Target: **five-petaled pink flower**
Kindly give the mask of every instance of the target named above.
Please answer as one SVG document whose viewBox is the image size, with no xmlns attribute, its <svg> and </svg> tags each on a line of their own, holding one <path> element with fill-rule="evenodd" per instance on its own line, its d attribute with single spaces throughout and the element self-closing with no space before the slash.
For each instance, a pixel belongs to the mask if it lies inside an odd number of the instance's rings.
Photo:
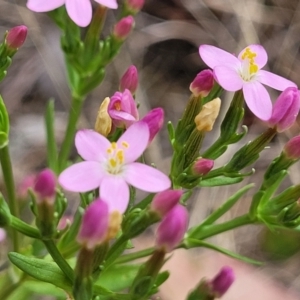
<svg viewBox="0 0 300 300">
<path fill-rule="evenodd" d="M 266 85 L 281 91 L 289 87 L 297 87 L 294 83 L 282 77 L 267 71 L 261 69 L 266 65 L 268 57 L 264 48 L 260 45 L 250 45 L 243 49 L 237 57 L 223 50 L 213 46 L 207 45 L 201 45 L 199 48 L 199 53 L 204 62 L 213 70 L 215 78 L 220 85 L 226 90 L 233 91 L 243 90 L 245 100 L 250 110 L 259 118 L 263 120 L 267 120 L 271 117 L 272 111 L 272 103 L 269 95 L 266 89 L 262 84 Z"/>
<path fill-rule="evenodd" d="M 144 122 L 140 121 L 131 125 L 117 141 L 112 143 L 103 136 L 92 130 L 82 130 L 76 133 L 75 144 L 78 152 L 85 161 L 74 164 L 61 173 L 58 180 L 61 186 L 68 190 L 76 192 L 86 192 L 100 187 L 100 198 L 107 202 L 111 210 L 116 210 L 122 213 L 126 210 L 129 200 L 129 185 L 148 192 L 156 193 L 170 188 L 171 183 L 168 177 L 157 169 L 135 161 L 140 157 L 147 147 L 150 135 L 148 125 Z"/>
<path fill-rule="evenodd" d="M 67 12 L 70 17 L 77 25 L 81 27 L 85 27 L 89 25 L 91 21 L 92 17 L 92 5 L 90 0 L 27 0 L 27 7 L 31 10 L 37 12 L 46 12 L 51 11 L 65 4 Z M 118 5 L 116 0 L 94 0 L 104 6 L 113 9 L 117 9 Z"/>
</svg>

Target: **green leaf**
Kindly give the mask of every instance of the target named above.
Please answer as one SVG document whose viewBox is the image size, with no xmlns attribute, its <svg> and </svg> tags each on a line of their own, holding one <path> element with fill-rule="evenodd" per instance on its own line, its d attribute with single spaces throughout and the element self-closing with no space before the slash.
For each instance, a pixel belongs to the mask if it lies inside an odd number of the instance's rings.
<svg viewBox="0 0 300 300">
<path fill-rule="evenodd" d="M 216 177 L 202 180 L 198 185 L 200 187 L 210 187 L 228 185 L 235 184 L 241 182 L 243 179 L 243 177 L 230 177 L 222 176 L 218 176 Z"/>
<path fill-rule="evenodd" d="M 189 248 L 202 247 L 214 250 L 221 253 L 233 258 L 236 259 L 249 263 L 257 265 L 262 265 L 262 262 L 257 261 L 252 259 L 238 254 L 212 244 L 205 242 L 201 240 L 193 239 L 186 239 L 185 243 L 186 243 L 188 250 Z"/>
<path fill-rule="evenodd" d="M 67 291 L 71 291 L 72 287 L 71 283 L 56 264 L 52 262 L 48 262 L 42 259 L 32 258 L 34 257 L 28 257 L 18 253 L 14 252 L 10 252 L 8 255 L 10 261 L 20 269 L 29 275 L 38 280 L 50 283 Z"/>
</svg>

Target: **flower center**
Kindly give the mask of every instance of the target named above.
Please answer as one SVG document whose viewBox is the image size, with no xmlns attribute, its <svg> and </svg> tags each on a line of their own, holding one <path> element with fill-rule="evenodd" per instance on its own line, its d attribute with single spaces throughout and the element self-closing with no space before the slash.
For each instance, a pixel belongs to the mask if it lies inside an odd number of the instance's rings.
<svg viewBox="0 0 300 300">
<path fill-rule="evenodd" d="M 259 69 L 258 65 L 255 62 L 255 58 L 257 57 L 257 53 L 253 52 L 248 46 L 243 53 L 241 57 L 242 61 L 242 66 L 240 71 L 240 75 L 245 81 L 249 81 L 252 79 Z"/>
<path fill-rule="evenodd" d="M 116 101 L 114 104 L 114 108 L 118 111 L 122 110 L 121 109 L 121 102 L 120 101 Z"/>
<path fill-rule="evenodd" d="M 122 170 L 122 168 L 124 164 L 124 150 L 128 148 L 129 146 L 130 145 L 126 142 L 124 141 L 121 143 L 121 147 L 117 147 L 119 146 L 114 142 L 110 144 L 112 145 L 106 150 L 108 156 L 107 163 L 107 171 L 111 174 L 119 174 Z"/>
</svg>

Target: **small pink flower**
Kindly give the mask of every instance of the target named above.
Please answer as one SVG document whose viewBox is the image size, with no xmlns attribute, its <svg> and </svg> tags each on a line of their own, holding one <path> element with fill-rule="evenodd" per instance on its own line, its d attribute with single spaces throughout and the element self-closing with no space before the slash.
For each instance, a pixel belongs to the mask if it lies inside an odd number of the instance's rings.
<svg viewBox="0 0 300 300">
<path fill-rule="evenodd" d="M 196 175 L 202 176 L 207 174 L 212 169 L 214 165 L 214 161 L 209 159 L 201 158 L 200 158 L 193 164 L 192 169 L 193 173 Z"/>
<path fill-rule="evenodd" d="M 28 31 L 27 27 L 23 25 L 19 26 L 17 26 L 9 30 L 6 37 L 6 42 L 7 46 L 11 49 L 16 50 L 21 47 L 24 43 L 27 35 L 27 31 Z"/>
<path fill-rule="evenodd" d="M 151 142 L 162 127 L 163 126 L 164 118 L 164 112 L 162 108 L 155 108 L 148 112 L 141 120 L 142 121 L 146 123 L 148 125 L 150 133 L 149 139 L 149 143 Z"/>
<path fill-rule="evenodd" d="M 172 209 L 172 210 L 168 212 L 159 225 L 156 234 L 156 245 L 159 249 L 163 249 L 167 252 L 171 252 L 182 240 L 187 229 L 188 223 L 188 213 L 185 207 L 179 204 Z"/>
<path fill-rule="evenodd" d="M 112 121 L 114 126 L 118 128 L 127 128 L 138 120 L 139 116 L 136 104 L 129 90 L 125 89 L 124 93 L 116 92 L 111 98 L 108 107 L 108 113 Z"/>
<path fill-rule="evenodd" d="M 210 70 L 204 70 L 197 74 L 197 75 L 193 81 L 190 85 L 190 90 L 193 94 L 196 97 L 201 95 L 202 97 L 206 97 L 210 92 L 213 87 L 214 83 L 214 79 L 213 72 Z"/>
<path fill-rule="evenodd" d="M 266 85 L 281 91 L 289 87 L 297 87 L 294 83 L 282 77 L 261 69 L 266 65 L 268 57 L 264 48 L 260 45 L 250 45 L 243 49 L 237 57 L 223 50 L 213 46 L 207 45 L 201 45 L 199 48 L 199 53 L 204 62 L 213 70 L 216 81 L 226 90 L 233 91 L 243 90 L 245 100 L 250 110 L 259 118 L 263 120 L 267 120 L 270 119 L 272 112 L 272 103 L 269 95 L 266 89 L 262 84 Z"/>
<path fill-rule="evenodd" d="M 219 272 L 211 281 L 210 283 L 212 290 L 212 291 L 215 296 L 215 297 L 220 298 L 224 295 L 233 283 L 235 279 L 235 275 L 233 269 L 228 266 L 224 266 Z"/>
<path fill-rule="evenodd" d="M 147 124 L 143 122 L 137 122 L 129 127 L 117 142 L 112 143 L 103 136 L 92 130 L 82 130 L 76 133 L 75 143 L 78 153 L 85 161 L 73 165 L 61 173 L 59 177 L 59 182 L 63 188 L 76 192 L 88 192 L 100 186 L 100 198 L 107 202 L 111 211 L 117 210 L 122 213 L 126 210 L 129 200 L 129 185 L 145 191 L 155 193 L 168 189 L 172 183 L 166 175 L 154 168 L 141 163 L 134 162 L 142 155 L 148 145 L 149 137 L 149 130 Z"/>
<path fill-rule="evenodd" d="M 46 12 L 51 11 L 65 4 L 67 12 L 69 16 L 77 25 L 81 27 L 85 27 L 89 25 L 91 21 L 92 17 L 92 5 L 90 0 L 27 0 L 27 7 L 31 10 L 37 12 Z M 117 9 L 118 5 L 116 0 L 94 0 L 99 3 L 99 4 L 112 9 Z"/>
<path fill-rule="evenodd" d="M 291 87 L 286 89 L 281 93 L 273 107 L 273 112 L 271 117 L 267 122 L 272 126 L 276 126 L 278 132 L 282 132 L 286 130 L 292 126 L 296 120 L 300 107 L 300 94 L 298 89 L 294 87 Z"/>
<path fill-rule="evenodd" d="M 96 246 L 101 244 L 105 239 L 107 234 L 109 222 L 109 209 L 107 203 L 98 198 L 89 205 L 86 210 L 83 216 L 82 221 L 77 238 L 78 243 L 90 250 L 94 249 Z"/>
<path fill-rule="evenodd" d="M 137 68 L 133 65 L 131 65 L 123 75 L 120 81 L 120 91 L 123 92 L 127 89 L 133 94 L 134 94 L 137 88 L 138 84 L 138 73 Z"/>
<path fill-rule="evenodd" d="M 114 26 L 113 33 L 114 37 L 118 39 L 123 40 L 127 38 L 127 37 L 130 33 L 134 25 L 134 19 L 132 16 L 128 16 L 123 18 Z"/>
<path fill-rule="evenodd" d="M 163 217 L 177 205 L 183 193 L 183 190 L 167 190 L 159 193 L 155 195 L 151 203 L 151 210 L 155 212 L 161 216 L 159 217 Z"/>
</svg>

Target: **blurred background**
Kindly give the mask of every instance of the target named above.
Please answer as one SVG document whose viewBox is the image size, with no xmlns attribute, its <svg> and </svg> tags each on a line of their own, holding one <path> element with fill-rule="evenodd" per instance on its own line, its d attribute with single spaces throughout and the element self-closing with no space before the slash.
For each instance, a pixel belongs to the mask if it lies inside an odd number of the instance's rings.
<svg viewBox="0 0 300 300">
<path fill-rule="evenodd" d="M 300 59 L 299 53 L 300 37 L 300 0 L 206 0 L 147 0 L 144 8 L 136 17 L 135 29 L 112 64 L 108 68 L 104 82 L 87 98 L 78 128 L 93 128 L 99 106 L 104 98 L 113 94 L 118 89 L 119 79 L 130 64 L 136 65 L 139 71 L 140 83 L 136 98 L 140 105 L 140 116 L 144 116 L 149 109 L 159 106 L 165 109 L 166 121 L 171 120 L 176 124 L 184 109 L 190 95 L 189 85 L 198 72 L 206 68 L 198 53 L 199 44 L 212 44 L 232 53 L 239 53 L 246 45 L 258 43 L 264 46 L 269 56 L 266 69 L 290 79 L 299 85 Z M 43 117 L 46 103 L 51 97 L 55 99 L 57 143 L 61 142 L 65 128 L 70 101 L 63 56 L 60 49 L 60 32 L 46 14 L 33 13 L 27 9 L 25 0 L 0 0 L 0 37 L 13 26 L 24 24 L 29 28 L 29 34 L 25 44 L 16 55 L 6 78 L 0 85 L 0 92 L 9 110 L 11 121 L 11 136 L 10 140 L 16 181 L 21 182 L 26 175 L 34 173 L 46 165 L 45 131 Z M 223 247 L 266 263 L 258 267 L 235 261 L 207 250 L 179 251 L 167 262 L 165 268 L 170 269 L 172 274 L 159 295 L 162 300 L 182 300 L 203 276 L 210 278 L 224 265 L 232 265 L 237 275 L 237 280 L 223 300 L 254 300 L 300 299 L 300 235 L 287 230 L 283 232 L 272 232 L 257 226 L 250 226 L 214 237 L 211 241 Z M 259 183 L 268 164 L 281 150 L 284 143 L 291 137 L 299 133 L 299 125 L 295 124 L 290 130 L 276 137 L 270 148 L 263 152 L 260 159 L 255 165 L 256 173 L 239 184 L 233 186 L 198 190 L 189 203 L 191 225 L 198 223 L 239 188 L 250 182 Z M 154 141 L 147 152 L 147 160 L 156 164 L 159 168 L 168 172 L 171 150 L 165 128 Z M 268 127 L 246 110 L 244 123 L 249 129 L 247 141 L 252 139 Z M 246 212 L 254 191 L 250 191 L 229 214 L 224 216 L 223 221 Z M 103 34 L 109 34 L 117 17 L 116 12 L 109 10 Z M 216 162 L 217 166 L 227 163 L 236 148 L 247 142 L 243 139 L 239 145 L 233 146 Z M 299 182 L 299 165 L 295 165 L 285 183 L 286 186 Z M 226 111 L 232 95 L 222 95 L 222 110 L 218 123 Z M 154 243 L 149 235 L 134 242 L 137 248 Z M 206 136 L 204 147 L 209 145 L 219 136 L 216 129 Z M 279 95 L 274 91 L 270 91 L 273 101 Z"/>
</svg>

